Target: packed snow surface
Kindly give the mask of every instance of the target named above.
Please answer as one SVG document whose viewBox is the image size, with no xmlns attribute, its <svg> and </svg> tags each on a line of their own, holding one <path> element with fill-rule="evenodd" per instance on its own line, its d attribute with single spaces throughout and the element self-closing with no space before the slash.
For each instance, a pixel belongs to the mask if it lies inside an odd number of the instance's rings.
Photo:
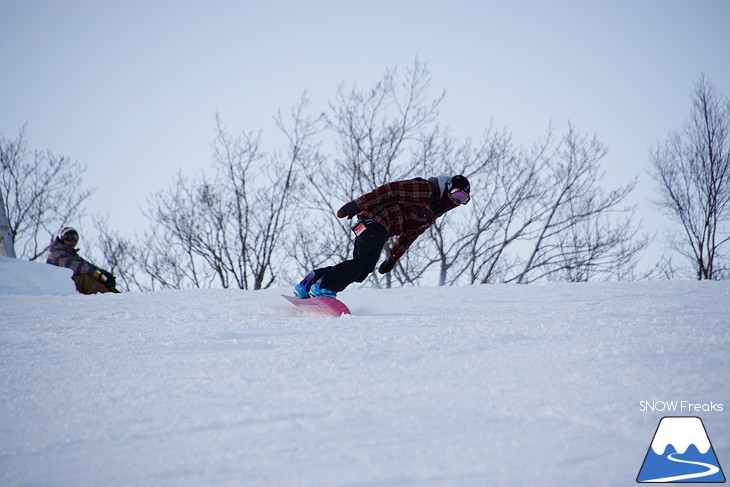
<svg viewBox="0 0 730 487">
<path fill-rule="evenodd" d="M 31 289 L 9 262 L 1 262 L 0 273 L 15 274 L 19 292 L 3 288 L 0 297 L 0 477 L 1 486 L 494 486 L 601 486 L 633 485 L 661 416 L 701 416 L 721 464 L 730 464 L 730 353 L 730 282 L 652 282 L 481 286 L 446 288 L 350 289 L 339 295 L 353 313 L 337 319 L 305 316 L 278 295 L 289 291 L 196 290 L 85 296 Z M 724 405 L 723 411 L 648 411 L 642 401 Z"/>
</svg>

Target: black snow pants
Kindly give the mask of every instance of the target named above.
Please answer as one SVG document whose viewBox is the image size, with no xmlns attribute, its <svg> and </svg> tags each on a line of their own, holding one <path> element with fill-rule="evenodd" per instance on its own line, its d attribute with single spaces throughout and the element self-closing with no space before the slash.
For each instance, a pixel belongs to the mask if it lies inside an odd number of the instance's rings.
<svg viewBox="0 0 730 487">
<path fill-rule="evenodd" d="M 356 237 L 353 254 L 353 258 L 336 265 L 315 270 L 317 274 L 322 276 L 321 287 L 337 292 L 344 290 L 347 286 L 354 282 L 363 282 L 375 268 L 388 237 L 386 230 L 382 225 L 372 220 L 362 220 L 361 223 L 367 227 Z"/>
</svg>

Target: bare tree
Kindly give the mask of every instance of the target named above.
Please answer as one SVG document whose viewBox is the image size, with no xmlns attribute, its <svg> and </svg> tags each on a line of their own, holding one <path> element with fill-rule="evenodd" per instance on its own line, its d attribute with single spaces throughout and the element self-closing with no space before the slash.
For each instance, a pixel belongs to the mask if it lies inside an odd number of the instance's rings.
<svg viewBox="0 0 730 487">
<path fill-rule="evenodd" d="M 14 140 L 6 139 L 0 132 L 0 198 L 7 221 L 1 223 L 6 224 L 16 253 L 21 259 L 36 260 L 44 254 L 52 237 L 62 226 L 83 216 L 84 212 L 83 204 L 94 191 L 82 188 L 82 176 L 86 169 L 78 163 L 66 157 L 54 155 L 51 151 L 31 150 L 26 142 L 24 125 Z"/>
<path fill-rule="evenodd" d="M 571 125 L 563 138 L 555 139 L 551 130 L 529 152 L 516 148 L 505 130 L 496 130 L 490 125 L 478 142 L 467 139 L 460 143 L 438 125 L 438 109 L 444 95 L 428 96 L 431 80 L 427 67 L 417 60 L 400 77 L 394 68 L 369 90 L 339 88 L 327 112 L 317 119 L 307 115 L 306 97 L 293 111 L 287 125 L 280 113 L 276 120 L 286 145 L 284 150 L 267 155 L 260 148 L 260 136 L 248 132 L 232 138 L 217 118 L 212 173 L 190 178 L 180 174 L 171 186 L 151 197 L 147 215 L 153 226 L 142 239 L 144 247 L 114 241 L 102 247 L 119 255 L 110 267 L 129 265 L 130 274 L 119 271 L 120 279 L 131 288 L 234 286 L 256 290 L 278 282 L 293 282 L 292 274 L 302 276 L 309 270 L 349 258 L 353 237 L 349 221 L 333 217 L 339 206 L 387 182 L 406 178 L 461 174 L 471 179 L 473 198 L 469 205 L 438 220 L 399 261 L 395 269 L 384 277 L 373 273 L 369 284 L 388 287 L 393 283 L 416 285 L 427 281 L 445 285 L 462 283 L 527 282 L 555 279 L 573 281 L 632 277 L 638 255 L 646 244 L 633 221 L 634 209 L 623 204 L 635 186 L 635 180 L 608 193 L 601 188 L 600 162 L 608 149 L 596 139 L 580 135 Z M 320 149 L 325 142 L 331 144 L 333 154 L 325 157 Z"/>
<path fill-rule="evenodd" d="M 525 239 L 539 218 L 539 196 L 543 189 L 539 187 L 540 180 L 539 175 L 545 164 L 544 155 L 548 144 L 538 144 L 529 152 L 519 151 L 512 145 L 508 136 L 502 132 L 497 143 L 489 153 L 489 163 L 476 179 L 470 227 L 461 232 L 463 238 L 468 240 L 470 246 L 463 254 L 461 267 L 465 270 L 468 284 L 504 282 L 513 271 L 517 263 L 515 255 L 510 249 Z"/>
<path fill-rule="evenodd" d="M 212 286 L 215 281 L 217 272 L 222 287 L 230 287 L 230 282 L 221 265 L 215 265 L 221 257 L 209 243 L 211 236 L 216 237 L 215 215 L 206 215 L 207 209 L 214 207 L 220 193 L 210 190 L 211 183 L 203 176 L 192 180 L 179 173 L 171 186 L 154 194 L 149 200 L 145 215 L 152 224 L 152 229 L 147 232 L 142 240 L 146 248 L 136 254 L 145 259 L 140 261 L 140 268 L 154 281 L 163 287 L 179 288 L 184 287 L 204 288 Z"/>
<path fill-rule="evenodd" d="M 459 145 L 450 137 L 444 136 L 430 164 L 435 173 L 443 175 L 463 174 L 472 181 L 472 191 L 475 196 L 468 206 L 453 212 L 436 221 L 422 239 L 426 257 L 408 259 L 405 265 L 397 267 L 394 276 L 401 282 L 414 283 L 425 275 L 435 273 L 438 285 L 450 285 L 461 281 L 476 282 L 480 273 L 494 271 L 500 256 L 499 246 L 506 247 L 514 238 L 500 239 L 500 228 L 510 233 L 507 214 L 511 203 L 515 212 L 521 204 L 517 200 L 521 195 L 513 193 L 512 189 L 519 191 L 527 187 L 525 179 L 519 186 L 513 178 L 524 177 L 528 172 L 514 170 L 514 148 L 508 135 L 504 130 L 498 132 L 490 125 L 477 145 L 469 138 Z"/>
<path fill-rule="evenodd" d="M 431 77 L 427 66 L 416 59 L 400 78 L 396 69 L 388 69 L 380 81 L 370 89 L 364 91 L 355 86 L 348 90 L 341 84 L 323 119 L 328 139 L 334 142 L 335 155 L 328 161 L 323 160 L 306 168 L 309 196 L 301 207 L 309 212 L 299 231 L 302 244 L 291 249 L 302 271 L 330 262 L 349 258 L 353 237 L 349 231 L 349 222 L 332 217 L 338 206 L 391 181 L 419 176 L 428 176 L 433 164 L 428 147 L 437 138 L 439 131 L 437 123 L 438 108 L 444 96 L 443 92 L 434 98 L 429 97 Z M 374 274 L 370 277 L 377 285 L 379 277 Z M 318 228 L 316 236 L 310 231 L 312 227 Z M 386 286 L 391 277 L 387 275 Z"/>
<path fill-rule="evenodd" d="M 512 280 L 519 283 L 527 283 L 546 278 L 573 281 L 586 281 L 599 275 L 608 276 L 625 271 L 621 269 L 634 262 L 637 255 L 646 245 L 647 237 L 637 239 L 638 226 L 633 223 L 634 208 L 621 206 L 636 185 L 636 180 L 605 194 L 599 184 L 602 177 L 599 163 L 608 150 L 595 136 L 591 139 L 576 132 L 570 124 L 568 130 L 554 149 L 543 150 L 545 157 L 538 184 L 541 191 L 537 198 L 538 205 L 530 219 L 535 222 L 529 238 L 530 249 L 520 271 Z M 618 214 L 620 221 L 613 222 Z M 551 146 L 549 134 L 547 147 Z"/>
<path fill-rule="evenodd" d="M 294 202 L 301 189 L 300 174 L 308 159 L 317 157 L 316 146 L 313 142 L 316 122 L 306 115 L 307 100 L 305 96 L 292 111 L 289 122 L 280 115 L 276 118 L 277 126 L 285 136 L 287 146 L 283 151 L 267 154 L 262 151 L 259 134 L 245 132 L 232 137 L 216 116 L 216 136 L 213 142 L 213 173 L 191 178 L 179 174 L 171 186 L 158 192 L 150 198 L 146 215 L 152 225 L 138 244 L 106 231 L 102 244 L 107 261 L 122 262 L 134 270 L 120 273 L 121 280 L 128 286 L 143 290 L 152 290 L 158 287 L 235 287 L 243 289 L 263 289 L 273 284 L 286 263 L 284 245 L 292 233 L 287 232 L 297 214 Z"/>
<path fill-rule="evenodd" d="M 97 233 L 96 249 L 101 251 L 100 262 L 104 262 L 104 267 L 116 276 L 117 289 L 127 291 L 134 290 L 151 291 L 155 290 L 155 280 L 150 278 L 148 274 L 140 270 L 139 262 L 147 262 L 147 257 L 138 255 L 148 251 L 149 245 L 138 245 L 137 239 L 129 238 L 117 231 L 109 229 L 108 217 L 97 216 L 93 218 L 94 227 Z M 151 242 L 149 235 L 144 242 Z M 148 281 L 141 281 L 146 277 Z"/>
<path fill-rule="evenodd" d="M 460 256 L 460 267 L 465 274 L 467 284 L 503 282 L 515 266 L 514 252 L 509 250 L 523 240 L 538 219 L 536 205 L 540 192 L 538 176 L 543 167 L 544 146 L 537 146 L 529 153 L 518 151 L 512 144 L 510 138 L 504 131 L 496 134 L 492 142 L 482 156 L 487 163 L 481 167 L 475 180 L 469 226 L 459 231 L 459 237 L 469 245 Z"/>
<path fill-rule="evenodd" d="M 646 237 L 638 236 L 638 226 L 633 223 L 634 208 L 620 206 L 634 187 L 635 181 L 605 195 L 600 186 L 599 162 L 607 149 L 596 140 L 580 136 L 571 125 L 565 136 L 556 143 L 551 131 L 528 152 L 517 151 L 505 131 L 487 130 L 480 144 L 473 148 L 468 140 L 458 150 L 441 152 L 439 159 L 445 171 L 461 172 L 472 179 L 474 197 L 467 207 L 435 223 L 428 233 L 433 259 L 423 265 L 436 265 L 439 284 L 507 282 L 530 282 L 542 279 L 578 281 L 629 275 L 641 250 L 646 246 Z"/>
<path fill-rule="evenodd" d="M 312 193 L 300 207 L 310 211 L 298 232 L 298 244 L 291 249 L 302 272 L 335 260 L 346 260 L 352 244 L 347 221 L 332 218 L 337 206 L 392 180 L 431 175 L 464 174 L 473 181 L 473 204 L 436 222 L 399 262 L 394 271 L 384 277 L 374 274 L 369 278 L 372 285 L 389 287 L 392 282 L 414 285 L 431 278 L 440 284 L 503 282 L 523 282 L 551 278 L 582 280 L 627 274 L 645 244 L 632 220 L 633 208 L 620 208 L 635 182 L 604 195 L 599 185 L 599 163 L 606 150 L 598 141 L 579 136 L 571 126 L 566 136 L 556 143 L 551 133 L 529 153 L 518 152 L 507 133 L 489 128 L 477 145 L 468 139 L 460 144 L 438 126 L 438 107 L 444 95 L 429 100 L 430 75 L 426 66 L 416 60 L 399 85 L 396 70 L 387 70 L 382 80 L 369 91 L 339 89 L 324 120 L 329 134 L 334 135 L 336 154 L 332 161 L 307 168 Z M 519 255 L 527 247 L 527 256 Z"/>
<path fill-rule="evenodd" d="M 337 185 L 344 195 L 362 194 L 386 182 L 409 176 L 423 165 L 423 159 L 416 157 L 408 157 L 410 151 L 425 141 L 429 141 L 435 129 L 439 106 L 445 93 L 433 99 L 428 98 L 431 79 L 428 67 L 417 59 L 406 71 L 399 84 L 396 69 L 388 69 L 381 80 L 367 92 L 360 91 L 355 85 L 348 93 L 341 84 L 325 120 L 328 128 L 335 134 L 338 153 L 335 163 L 338 172 Z"/>
<path fill-rule="evenodd" d="M 666 212 L 673 220 L 681 225 L 681 233 L 670 240 L 673 249 L 691 261 L 698 280 L 727 278 L 727 266 L 722 253 L 723 247 L 730 239 L 728 224 L 730 217 L 730 99 L 718 93 L 704 74 L 699 79 L 691 95 L 692 107 L 683 131 L 670 134 L 664 142 L 658 142 L 651 152 L 652 176 L 658 185 L 659 197 L 658 206 Z"/>
</svg>

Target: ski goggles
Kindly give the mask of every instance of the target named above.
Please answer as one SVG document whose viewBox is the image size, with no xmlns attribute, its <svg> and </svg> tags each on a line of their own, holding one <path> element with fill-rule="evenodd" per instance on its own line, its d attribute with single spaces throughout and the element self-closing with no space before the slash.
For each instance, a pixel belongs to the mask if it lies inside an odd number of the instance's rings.
<svg viewBox="0 0 730 487">
<path fill-rule="evenodd" d="M 63 241 L 71 241 L 78 242 L 79 238 L 79 237 L 78 233 L 74 231 L 70 231 L 63 235 L 62 238 Z"/>
<path fill-rule="evenodd" d="M 469 194 L 460 189 L 455 188 L 450 191 L 451 197 L 461 205 L 469 203 L 470 198 Z"/>
</svg>

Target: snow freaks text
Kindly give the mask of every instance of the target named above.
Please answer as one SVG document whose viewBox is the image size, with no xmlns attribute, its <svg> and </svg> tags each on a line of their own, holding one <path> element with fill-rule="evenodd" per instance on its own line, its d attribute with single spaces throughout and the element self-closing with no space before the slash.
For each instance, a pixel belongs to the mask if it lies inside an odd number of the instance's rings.
<svg viewBox="0 0 730 487">
<path fill-rule="evenodd" d="M 663 412 L 689 414 L 704 412 L 723 412 L 724 408 L 723 403 L 716 403 L 712 401 L 708 403 L 697 403 L 690 401 L 683 400 L 667 401 L 663 400 L 653 401 L 645 401 L 643 400 L 639 402 L 640 412 Z"/>
</svg>

